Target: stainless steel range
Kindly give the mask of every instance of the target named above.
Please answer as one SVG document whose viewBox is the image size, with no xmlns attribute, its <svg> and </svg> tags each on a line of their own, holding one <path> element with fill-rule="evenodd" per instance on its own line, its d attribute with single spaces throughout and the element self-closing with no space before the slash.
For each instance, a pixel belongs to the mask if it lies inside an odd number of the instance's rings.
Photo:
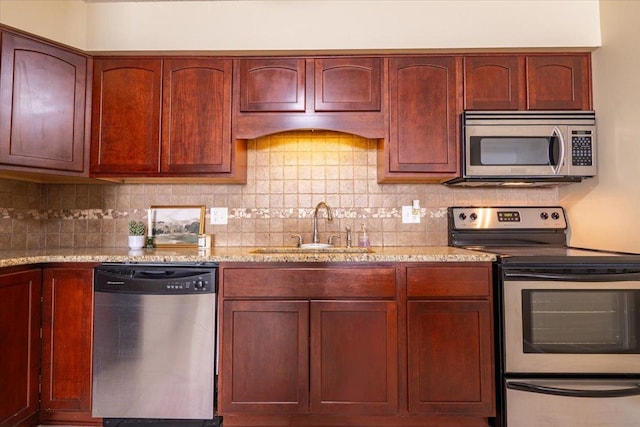
<svg viewBox="0 0 640 427">
<path fill-rule="evenodd" d="M 520 427 L 628 427 L 640 425 L 640 255 L 575 248 L 567 246 L 567 222 L 564 210 L 560 206 L 546 207 L 456 207 L 448 209 L 450 245 L 494 253 L 499 257 L 496 263 L 496 337 L 498 408 L 497 426 Z"/>
</svg>

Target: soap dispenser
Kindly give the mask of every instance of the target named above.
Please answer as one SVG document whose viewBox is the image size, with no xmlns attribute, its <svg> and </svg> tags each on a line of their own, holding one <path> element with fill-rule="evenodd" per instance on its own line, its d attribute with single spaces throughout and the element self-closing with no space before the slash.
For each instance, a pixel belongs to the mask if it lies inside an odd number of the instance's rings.
<svg viewBox="0 0 640 427">
<path fill-rule="evenodd" d="M 361 247 L 369 247 L 370 245 L 369 237 L 366 228 L 365 224 L 362 224 L 358 239 L 358 245 Z"/>
</svg>

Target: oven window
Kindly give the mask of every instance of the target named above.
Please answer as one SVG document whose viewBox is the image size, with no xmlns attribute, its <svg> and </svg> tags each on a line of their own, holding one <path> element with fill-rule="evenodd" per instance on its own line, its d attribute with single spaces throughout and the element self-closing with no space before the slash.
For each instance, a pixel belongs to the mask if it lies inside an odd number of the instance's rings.
<svg viewBox="0 0 640 427">
<path fill-rule="evenodd" d="M 470 159 L 471 165 L 482 166 L 515 165 L 544 166 L 557 164 L 558 154 L 556 151 L 558 144 L 556 143 L 557 137 L 553 136 L 549 137 L 476 137 L 472 136 L 470 139 Z"/>
<path fill-rule="evenodd" d="M 638 332 L 639 328 L 640 291 L 636 290 L 522 290 L 524 353 L 578 353 L 582 354 L 621 353 L 640 353 Z"/>
</svg>

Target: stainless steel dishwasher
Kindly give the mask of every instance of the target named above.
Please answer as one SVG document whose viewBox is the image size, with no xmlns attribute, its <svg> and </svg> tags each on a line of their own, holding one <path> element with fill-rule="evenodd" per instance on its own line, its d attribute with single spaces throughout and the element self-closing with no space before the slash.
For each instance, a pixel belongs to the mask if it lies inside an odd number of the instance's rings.
<svg viewBox="0 0 640 427">
<path fill-rule="evenodd" d="M 93 382 L 92 416 L 108 419 L 214 420 L 216 354 L 216 310 L 217 264 L 106 264 L 96 267 L 94 283 Z"/>
</svg>

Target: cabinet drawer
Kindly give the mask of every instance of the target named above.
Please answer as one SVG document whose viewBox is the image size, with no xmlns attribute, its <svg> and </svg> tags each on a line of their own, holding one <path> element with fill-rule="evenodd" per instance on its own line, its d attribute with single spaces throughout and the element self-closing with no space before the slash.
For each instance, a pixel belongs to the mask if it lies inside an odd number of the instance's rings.
<svg viewBox="0 0 640 427">
<path fill-rule="evenodd" d="M 280 298 L 395 298 L 395 269 L 391 267 L 357 268 L 311 268 L 226 268 L 222 270 L 222 290 L 224 298 L 249 298 L 254 297 L 267 298 L 271 297 Z"/>
<path fill-rule="evenodd" d="M 443 266 L 440 264 L 431 266 L 407 267 L 407 291 L 408 297 L 487 297 L 491 295 L 491 264 L 474 265 L 470 266 L 462 265 Z"/>
</svg>

